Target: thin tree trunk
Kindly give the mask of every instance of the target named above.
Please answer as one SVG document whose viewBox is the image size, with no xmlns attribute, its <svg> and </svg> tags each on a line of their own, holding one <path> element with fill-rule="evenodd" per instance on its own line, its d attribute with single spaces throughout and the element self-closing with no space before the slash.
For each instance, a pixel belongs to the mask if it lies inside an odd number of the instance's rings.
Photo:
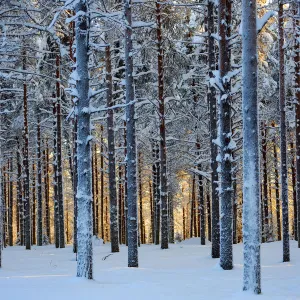
<svg viewBox="0 0 300 300">
<path fill-rule="evenodd" d="M 24 125 L 23 133 L 24 145 L 24 154 L 23 158 L 24 176 L 24 214 L 25 240 L 25 244 L 26 250 L 31 250 L 31 226 L 30 205 L 29 188 L 30 184 L 29 171 L 29 141 L 28 118 L 28 108 L 27 89 L 27 85 L 24 81 L 23 88 L 23 103 Z M 26 70 L 26 51 L 24 54 L 23 69 Z"/>
<path fill-rule="evenodd" d="M 243 169 L 248 171 L 243 173 L 243 231 L 244 253 L 244 264 L 243 289 L 252 291 L 257 294 L 261 294 L 261 275 L 260 252 L 260 239 L 261 235 L 260 214 L 260 184 L 259 147 L 258 110 L 257 87 L 257 25 L 256 0 L 252 0 L 252 5 L 249 5 L 249 0 L 242 0 L 242 26 L 243 30 L 242 35 L 243 55 L 242 53 L 243 69 L 243 130 L 243 147 L 244 151 L 243 162 Z"/>
<path fill-rule="evenodd" d="M 156 2 L 156 13 L 157 35 L 158 64 L 158 97 L 159 101 L 160 135 L 160 194 L 161 216 L 161 249 L 168 249 L 168 229 L 169 225 L 168 216 L 168 203 L 167 180 L 167 160 L 166 137 L 165 114 L 164 91 L 164 64 L 163 59 L 162 36 L 161 4 L 158 2 Z"/>
<path fill-rule="evenodd" d="M 155 216 L 154 214 L 155 224 L 155 245 L 159 245 L 160 237 L 160 194 L 159 190 L 160 182 L 160 173 L 159 152 L 159 148 L 158 144 L 154 141 L 153 152 L 153 157 L 155 161 L 153 165 L 153 183 L 154 203 L 154 210 Z"/>
<path fill-rule="evenodd" d="M 209 91 L 207 96 L 209 105 L 210 121 L 210 139 L 211 161 L 211 201 L 212 215 L 211 219 L 212 235 L 211 239 L 212 243 L 212 250 L 211 252 L 212 258 L 220 258 L 220 242 L 219 209 L 218 177 L 218 171 L 217 173 L 218 164 L 217 160 L 218 150 L 216 143 L 214 142 L 217 138 L 217 108 L 216 93 L 215 89 L 213 85 L 209 85 Z M 209 77 L 214 78 L 213 72 L 216 64 L 214 43 L 215 39 L 214 35 L 215 31 L 214 9 L 215 9 L 213 1 L 208 1 L 207 12 L 207 19 L 208 41 L 208 59 Z"/>
<path fill-rule="evenodd" d="M 113 109 L 109 108 L 113 106 L 113 93 L 112 76 L 111 55 L 110 46 L 106 46 L 106 72 L 107 94 L 107 105 L 108 109 L 107 114 L 107 127 L 108 141 L 109 179 L 110 210 L 110 226 L 111 252 L 119 252 L 118 222 L 118 204 L 116 187 L 115 152 L 114 124 L 114 116 Z"/>
<path fill-rule="evenodd" d="M 36 174 L 35 176 L 36 171 L 35 162 L 33 162 L 32 165 L 32 244 L 36 245 Z"/>
<path fill-rule="evenodd" d="M 263 221 L 263 225 L 262 234 L 263 234 L 262 239 L 264 241 L 268 241 L 270 237 L 269 234 L 269 218 L 268 195 L 267 168 L 267 131 L 265 122 L 261 122 L 261 130 L 262 142 L 261 140 L 262 146 L 262 160 L 263 178 L 263 182 L 262 187 L 263 185 L 262 193 L 263 191 L 262 199 L 264 215 Z"/>
<path fill-rule="evenodd" d="M 295 24 L 297 29 L 295 39 L 295 52 L 294 56 L 295 70 L 295 94 L 296 98 L 295 113 L 295 118 L 296 128 L 295 133 L 296 155 L 296 185 L 297 207 L 297 212 L 298 244 L 298 248 L 300 248 L 300 62 L 299 53 L 300 49 L 299 44 L 299 29 L 300 21 L 299 23 L 300 9 L 300 4 L 298 1 L 298 9 L 297 14 L 295 20 Z"/>
<path fill-rule="evenodd" d="M 283 262 L 287 262 L 290 261 L 289 236 L 289 227 L 288 204 L 288 199 L 287 164 L 287 156 L 286 121 L 285 88 L 285 69 L 284 62 L 285 64 L 284 51 L 284 28 L 283 5 L 283 1 L 279 0 L 278 22 L 279 40 L 279 91 L 280 113 L 280 133 L 281 167 L 281 187 L 282 209 L 283 247 Z"/>
<path fill-rule="evenodd" d="M 73 133 L 73 165 L 74 171 L 73 169 L 74 174 L 73 183 L 73 189 L 74 209 L 74 216 L 73 223 L 74 221 L 73 228 L 73 253 L 77 253 L 77 218 L 78 214 L 77 205 L 77 195 L 76 197 L 78 181 L 78 176 L 77 165 L 78 167 L 77 158 L 77 150 L 78 146 L 77 139 L 77 114 L 75 114 L 73 122 L 74 122 Z"/>
<path fill-rule="evenodd" d="M 94 147 L 94 158 L 95 182 L 95 195 L 94 202 L 95 216 L 94 220 L 95 224 L 94 226 L 95 230 L 94 234 L 97 236 L 98 236 L 99 230 L 99 202 L 98 204 L 99 195 L 98 176 L 98 155 L 97 144 L 95 144 Z"/>
<path fill-rule="evenodd" d="M 61 120 L 62 116 L 61 109 L 61 104 L 60 81 L 60 58 L 57 54 L 56 59 L 56 105 L 57 133 L 56 131 L 57 137 L 57 158 L 56 162 L 57 166 L 57 197 L 59 216 L 59 238 L 60 248 L 65 248 L 65 231 L 64 216 L 63 181 L 62 175 L 63 171 L 62 164 L 62 127 Z"/>
<path fill-rule="evenodd" d="M 150 200 L 149 198 L 150 206 L 150 210 L 151 226 L 151 243 L 153 243 L 153 245 L 155 241 L 154 236 L 155 231 L 154 216 L 154 210 L 153 191 L 151 181 L 149 181 L 149 194 Z"/>
<path fill-rule="evenodd" d="M 138 267 L 138 231 L 137 208 L 137 196 L 136 159 L 137 161 L 136 152 L 136 142 L 135 107 L 134 103 L 135 97 L 134 93 L 133 70 L 133 57 L 132 53 L 133 49 L 132 38 L 132 10 L 131 8 L 132 4 L 131 0 L 124 0 L 124 5 L 125 21 L 127 25 L 125 31 L 125 55 L 126 77 L 126 105 L 127 145 L 127 182 L 128 188 L 127 192 L 128 210 L 127 226 L 128 238 L 128 267 Z"/>
<path fill-rule="evenodd" d="M 219 63 L 220 79 L 222 80 L 223 88 L 220 92 L 220 98 L 219 127 L 220 133 L 219 137 L 220 141 L 220 157 L 221 162 L 220 177 L 220 207 L 221 211 L 220 226 L 220 266 L 225 270 L 229 270 L 233 268 L 232 239 L 233 239 L 232 230 L 232 216 L 233 212 L 232 207 L 232 148 L 231 143 L 232 145 L 231 114 L 231 110 L 230 79 L 225 79 L 230 71 L 230 59 L 229 42 L 230 32 L 231 6 L 231 0 L 220 0 L 219 5 L 219 34 L 220 38 L 219 49 Z"/>
<path fill-rule="evenodd" d="M 101 237 L 103 240 L 104 241 L 105 240 L 104 231 L 104 159 L 103 154 L 104 150 L 103 143 L 104 143 L 103 138 L 103 127 L 101 124 L 100 148 L 100 168 L 101 172 L 100 177 L 100 206 L 101 212 L 100 219 L 101 233 Z"/>
<path fill-rule="evenodd" d="M 89 80 L 88 63 L 89 57 L 88 53 L 89 35 L 89 20 L 87 16 L 87 0 L 78 0 L 75 6 L 75 13 L 80 16 L 76 20 L 75 28 L 76 36 L 76 71 L 80 76 L 76 83 L 76 87 L 78 94 L 78 131 L 77 164 L 78 179 L 77 188 L 77 208 L 78 212 L 77 221 L 77 242 L 78 246 L 77 263 L 77 276 L 89 279 L 93 279 L 93 259 L 92 236 L 92 206 L 91 183 L 91 146 L 90 141 L 91 133 L 89 107 Z"/>
<path fill-rule="evenodd" d="M 42 158 L 41 151 L 41 136 L 40 119 L 40 115 L 38 112 L 37 119 L 37 199 L 38 203 L 37 204 L 38 208 L 37 221 L 37 244 L 38 246 L 42 246 L 43 242 L 43 213 L 42 192 L 42 166 L 41 162 Z"/>
<path fill-rule="evenodd" d="M 142 161 L 141 152 L 139 152 L 138 170 L 139 176 L 139 212 L 140 230 L 141 244 L 145 244 L 144 227 L 143 208 L 143 199 L 142 180 Z"/>
<path fill-rule="evenodd" d="M 211 205 L 210 192 L 210 188 L 207 182 L 206 197 L 206 207 L 207 219 L 208 235 L 208 239 L 211 243 L 212 239 L 212 230 L 211 225 L 212 227 L 211 220 Z"/>
<path fill-rule="evenodd" d="M 292 178 L 292 182 L 293 200 L 293 205 L 294 219 L 293 226 L 294 238 L 296 241 L 298 237 L 297 222 L 297 206 L 296 187 L 296 171 L 295 164 L 294 147 L 294 143 L 292 142 L 290 143 L 291 153 L 291 164 Z"/>
<path fill-rule="evenodd" d="M 9 182 L 9 189 L 8 208 L 8 244 L 9 246 L 13 246 L 13 160 L 11 157 L 9 160 L 9 176 L 8 174 Z"/>
<path fill-rule="evenodd" d="M 57 181 L 58 183 L 57 173 L 58 175 L 57 168 L 57 124 L 56 111 L 57 107 L 56 105 L 56 101 L 54 101 L 53 104 L 53 117 L 54 115 L 53 122 L 53 174 L 53 182 L 54 210 L 54 222 L 55 240 L 55 244 L 56 248 L 59 248 L 60 244 L 60 228 L 59 223 L 60 225 L 59 219 L 59 215 L 58 194 L 58 186 Z"/>
</svg>

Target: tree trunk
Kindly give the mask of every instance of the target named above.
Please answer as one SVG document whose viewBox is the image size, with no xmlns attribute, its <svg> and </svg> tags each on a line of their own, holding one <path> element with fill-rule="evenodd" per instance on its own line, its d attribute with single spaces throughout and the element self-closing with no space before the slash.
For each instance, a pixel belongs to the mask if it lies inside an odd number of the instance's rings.
<svg viewBox="0 0 300 300">
<path fill-rule="evenodd" d="M 154 203 L 154 210 L 155 230 L 155 245 L 159 245 L 160 237 L 160 193 L 159 189 L 160 183 L 160 173 L 159 152 L 159 148 L 158 143 L 154 142 L 153 151 L 154 164 L 153 165 L 153 183 Z"/>
<path fill-rule="evenodd" d="M 131 0 L 124 0 L 125 21 L 127 25 L 125 31 L 125 55 L 126 77 L 126 105 L 127 145 L 127 182 L 128 188 L 127 192 L 128 210 L 127 226 L 128 238 L 128 267 L 138 267 L 138 231 L 137 208 L 137 196 L 136 159 L 137 161 L 136 152 L 136 142 L 135 107 L 134 103 L 135 97 L 134 93 L 133 70 L 133 58 L 132 51 L 133 53 L 132 34 L 132 10 L 131 8 L 132 4 Z"/>
<path fill-rule="evenodd" d="M 226 77 L 230 71 L 230 59 L 229 42 L 228 37 L 230 37 L 230 25 L 229 21 L 231 17 L 231 0 L 220 0 L 219 5 L 219 34 L 220 38 L 219 49 L 219 63 L 220 79 L 222 82 L 223 88 L 220 92 L 220 105 L 219 120 L 220 132 L 219 136 L 220 142 L 220 158 L 221 162 L 220 177 L 220 207 L 221 211 L 220 226 L 220 266 L 225 270 L 229 270 L 233 268 L 232 258 L 232 241 L 233 237 L 232 232 L 232 216 L 233 212 L 232 207 L 232 176 L 231 172 L 232 166 L 232 145 L 231 114 L 231 110 L 230 79 L 226 79 Z"/>
<path fill-rule="evenodd" d="M 295 19 L 295 24 L 297 29 L 296 33 L 295 44 L 295 52 L 294 56 L 295 70 L 295 94 L 296 98 L 295 113 L 295 118 L 296 128 L 295 133 L 296 155 L 296 186 L 297 208 L 297 212 L 298 244 L 298 248 L 300 248 L 300 62 L 299 53 L 300 49 L 299 44 L 299 28 L 298 28 L 300 24 L 299 20 L 300 12 L 300 4 L 298 1 L 298 8 L 297 15 Z"/>
<path fill-rule="evenodd" d="M 101 169 L 100 178 L 100 207 L 101 213 L 100 218 L 101 236 L 102 239 L 105 240 L 104 231 L 104 159 L 103 154 L 104 150 L 103 143 L 104 143 L 103 138 L 103 127 L 101 124 L 100 146 L 100 171 Z"/>
<path fill-rule="evenodd" d="M 114 116 L 113 109 L 109 109 L 113 104 L 112 68 L 111 63 L 111 55 L 110 46 L 106 46 L 106 72 L 107 94 L 107 109 L 108 107 L 107 116 L 107 127 L 108 141 L 109 179 L 110 208 L 110 216 L 111 252 L 119 252 L 118 222 L 118 206 L 116 186 L 115 154 L 114 129 Z"/>
<path fill-rule="evenodd" d="M 56 101 L 54 98 L 53 107 L 53 117 L 54 115 L 53 122 L 53 174 L 53 182 L 54 210 L 54 222 L 55 240 L 55 244 L 56 248 L 59 248 L 60 244 L 60 228 L 59 215 L 58 194 L 58 186 L 57 181 L 58 183 L 57 173 L 58 175 L 57 168 L 57 125 L 56 110 L 57 108 Z M 49 207 L 48 209 L 45 210 L 49 210 Z M 49 181 L 48 179 L 47 182 Z"/>
<path fill-rule="evenodd" d="M 8 244 L 9 246 L 13 246 L 13 160 L 11 157 L 9 160 L 9 169 L 8 167 L 9 173 L 8 177 L 9 179 L 9 188 L 8 207 Z M 33 221 L 34 219 L 34 214 L 33 216 Z M 35 243 L 34 240 L 33 243 Z"/>
<path fill-rule="evenodd" d="M 77 265 L 77 276 L 89 279 L 93 279 L 93 259 L 92 236 L 92 206 L 91 183 L 91 147 L 90 142 L 91 138 L 91 134 L 89 106 L 89 80 L 88 63 L 89 57 L 88 53 L 89 35 L 89 21 L 87 15 L 87 0 L 80 0 L 76 2 L 75 11 L 79 16 L 76 20 L 75 28 L 76 38 L 76 72 L 81 75 L 76 82 L 76 87 L 78 95 L 78 131 L 77 164 L 78 179 L 77 190 L 77 242 L 78 246 Z"/>
<path fill-rule="evenodd" d="M 144 227 L 143 208 L 143 199 L 142 180 L 142 161 L 141 152 L 139 152 L 138 170 L 139 176 L 139 212 L 140 230 L 141 244 L 145 244 Z"/>
<path fill-rule="evenodd" d="M 59 240 L 60 248 L 65 248 L 65 233 L 64 214 L 64 210 L 63 187 L 63 181 L 62 174 L 63 170 L 62 165 L 62 130 L 61 119 L 62 115 L 61 110 L 61 104 L 60 81 L 60 58 L 57 54 L 56 59 L 56 117 L 57 133 L 56 131 L 57 137 L 57 148 L 56 150 L 57 158 L 56 162 L 57 166 L 57 197 L 59 216 Z"/>
<path fill-rule="evenodd" d="M 98 151 L 97 144 L 95 144 L 94 147 L 94 153 L 95 177 L 95 197 L 94 201 L 95 211 L 95 220 L 94 218 L 95 224 L 94 226 L 95 230 L 95 235 L 98 236 L 99 230 L 99 201 L 98 203 L 99 197 L 99 189 L 98 180 L 99 182 L 98 173 Z"/>
<path fill-rule="evenodd" d="M 36 245 L 36 177 L 35 172 L 36 174 L 35 162 L 33 162 L 32 165 L 32 244 Z"/>
<path fill-rule="evenodd" d="M 24 214 L 25 240 L 25 244 L 26 250 L 31 250 L 31 226 L 30 205 L 29 188 L 30 184 L 29 171 L 29 141 L 28 118 L 28 108 L 27 89 L 27 85 L 24 81 L 23 88 L 23 103 L 24 125 L 23 133 L 24 145 L 24 154 L 23 158 L 24 176 Z M 25 57 L 26 53 L 25 51 L 23 65 L 23 69 L 26 70 L 26 59 Z"/>
<path fill-rule="evenodd" d="M 284 28 L 283 5 L 283 1 L 279 0 L 278 22 L 279 40 L 279 91 L 280 113 L 280 136 L 281 170 L 281 187 L 282 209 L 282 220 L 283 242 L 283 262 L 287 262 L 290 261 L 289 236 L 289 227 L 288 204 L 288 197 L 287 158 L 286 119 L 285 91 L 285 69 L 284 65 L 285 61 L 284 44 Z"/>
<path fill-rule="evenodd" d="M 291 155 L 291 163 L 292 181 L 293 200 L 293 212 L 294 219 L 293 226 L 294 238 L 296 241 L 298 237 L 297 228 L 297 206 L 296 187 L 296 174 L 295 161 L 294 150 L 295 150 L 293 142 L 290 143 Z"/>
<path fill-rule="evenodd" d="M 168 229 L 169 225 L 168 216 L 168 203 L 167 180 L 167 175 L 166 138 L 165 115 L 164 90 L 164 64 L 163 59 L 162 36 L 161 4 L 158 2 L 156 2 L 156 12 L 157 34 L 158 65 L 158 97 L 159 101 L 160 135 L 160 194 L 161 216 L 161 249 L 168 249 Z"/>
<path fill-rule="evenodd" d="M 41 151 L 41 136 L 40 119 L 40 115 L 38 112 L 37 119 L 37 199 L 38 203 L 37 204 L 38 208 L 37 221 L 37 244 L 38 246 L 42 246 L 43 242 L 43 213 L 42 192 L 42 166 L 41 162 L 42 158 Z"/>
<path fill-rule="evenodd" d="M 217 160 L 218 150 L 217 146 L 214 141 L 217 139 L 217 109 L 216 92 L 214 86 L 209 85 L 209 91 L 207 96 L 209 105 L 210 121 L 210 139 L 211 161 L 211 201 L 212 215 L 211 219 L 212 227 L 212 235 L 211 239 L 212 243 L 212 253 L 211 251 L 212 258 L 220 258 L 220 242 L 219 209 L 218 177 L 218 171 L 217 173 L 218 164 Z M 214 10 L 215 9 L 213 1 L 208 1 L 207 14 L 208 45 L 208 60 L 209 76 L 211 79 L 214 78 L 213 72 L 216 66 L 214 41 L 215 41 L 214 35 L 215 31 Z"/>
<path fill-rule="evenodd" d="M 252 5 L 249 5 L 249 0 L 242 0 L 242 26 L 243 30 L 242 35 L 243 55 L 242 53 L 243 69 L 243 88 L 242 92 L 243 96 L 243 147 L 244 151 L 243 162 L 243 169 L 248 171 L 243 173 L 243 231 L 244 253 L 244 265 L 243 290 L 250 290 L 257 294 L 261 294 L 261 276 L 260 253 L 260 239 L 261 235 L 260 220 L 260 184 L 259 147 L 258 110 L 257 87 L 257 27 L 256 0 L 252 0 Z"/>
<path fill-rule="evenodd" d="M 262 142 L 261 140 L 262 146 L 262 159 L 263 179 L 263 189 L 262 193 L 263 193 L 262 197 L 263 209 L 264 213 L 262 235 L 263 233 L 262 240 L 264 241 L 268 241 L 270 237 L 269 232 L 269 209 L 268 204 L 269 206 L 268 199 L 268 194 L 267 167 L 267 131 L 265 122 L 261 122 L 261 130 Z"/>
</svg>

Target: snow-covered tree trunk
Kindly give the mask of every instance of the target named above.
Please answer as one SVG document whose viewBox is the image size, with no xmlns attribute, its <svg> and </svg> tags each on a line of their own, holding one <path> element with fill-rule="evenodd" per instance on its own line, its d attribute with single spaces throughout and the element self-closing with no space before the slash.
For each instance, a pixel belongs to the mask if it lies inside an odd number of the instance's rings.
<svg viewBox="0 0 300 300">
<path fill-rule="evenodd" d="M 212 234 L 211 238 L 212 242 L 212 250 L 211 252 L 212 258 L 220 258 L 220 238 L 219 215 L 219 206 L 218 183 L 218 174 L 217 170 L 218 166 L 217 158 L 218 152 L 218 147 L 214 142 L 217 138 L 217 108 L 216 93 L 215 89 L 213 85 L 209 85 L 208 98 L 210 118 L 210 138 L 211 160 L 211 206 L 212 210 L 211 223 L 211 230 Z M 216 62 L 215 61 L 215 52 L 214 39 L 215 28 L 214 11 L 215 7 L 214 5 L 214 1 L 208 1 L 207 14 L 208 45 L 208 58 L 209 78 L 212 79 L 214 78 L 213 72 L 215 69 Z"/>
<path fill-rule="evenodd" d="M 219 34 L 220 38 L 219 47 L 219 64 L 220 78 L 222 86 L 220 90 L 219 117 L 219 121 L 220 159 L 220 188 L 219 192 L 220 198 L 220 210 L 221 215 L 220 220 L 220 266 L 225 270 L 229 270 L 233 268 L 232 239 L 233 239 L 232 230 L 233 223 L 232 220 L 233 215 L 232 204 L 232 151 L 233 147 L 231 125 L 231 109 L 230 78 L 229 74 L 230 70 L 230 55 L 229 46 L 230 28 L 231 0 L 219 0 Z"/>
<path fill-rule="evenodd" d="M 74 194 L 73 199 L 74 197 L 74 204 L 73 231 L 73 253 L 77 253 L 77 196 L 76 198 L 78 180 L 77 163 L 77 145 L 78 147 L 77 138 L 77 106 L 75 106 L 75 111 L 73 123 L 73 165 L 74 171 L 73 169 L 74 174 L 73 183 Z"/>
<path fill-rule="evenodd" d="M 300 1 L 298 1 L 297 6 L 297 12 L 294 17 L 295 27 L 296 32 L 295 33 L 295 51 L 294 55 L 295 69 L 295 90 L 296 88 L 295 95 L 296 99 L 295 112 L 295 118 L 296 130 L 295 134 L 296 138 L 295 137 L 296 155 L 296 190 L 297 212 L 297 219 L 298 237 L 297 235 L 298 241 L 298 248 L 300 248 L 300 60 L 299 53 L 300 49 L 299 44 L 299 33 L 300 27 L 299 29 L 300 24 L 299 20 L 300 14 Z"/>
<path fill-rule="evenodd" d="M 111 55 L 110 46 L 106 46 L 106 74 L 107 96 L 107 109 L 108 107 L 107 116 L 107 122 L 108 144 L 108 151 L 109 185 L 110 207 L 110 220 L 111 248 L 111 252 L 119 252 L 119 247 L 118 224 L 118 206 L 116 186 L 116 181 L 115 158 L 115 149 L 114 126 L 114 118 L 113 109 L 109 108 L 113 106 L 113 93 L 112 76 Z"/>
<path fill-rule="evenodd" d="M 168 249 L 168 231 L 169 227 L 168 220 L 168 202 L 167 179 L 167 160 L 166 137 L 165 114 L 164 91 L 164 66 L 163 59 L 162 36 L 162 21 L 161 4 L 158 2 L 156 2 L 157 43 L 158 57 L 158 97 L 159 103 L 160 135 L 160 195 L 161 217 L 161 249 Z"/>
<path fill-rule="evenodd" d="M 65 228 L 64 207 L 63 184 L 63 180 L 62 153 L 62 127 L 61 120 L 62 116 L 61 109 L 60 73 L 60 58 L 58 54 L 56 57 L 56 117 L 57 133 L 56 131 L 57 137 L 56 153 L 57 179 L 57 197 L 59 216 L 59 248 L 65 248 Z"/>
<path fill-rule="evenodd" d="M 2 266 L 2 258 L 3 240 L 3 216 L 4 218 L 3 211 L 4 210 L 3 203 L 2 186 L 2 184 L 0 184 L 0 269 Z M 2 168 L 0 168 L 0 182 L 2 182 L 2 176 L 3 176 L 2 172 Z M 2 151 L 1 152 L 1 147 L 0 150 L 0 155 Z"/>
<path fill-rule="evenodd" d="M 250 290 L 257 294 L 261 293 L 261 276 L 260 253 L 261 224 L 260 219 L 260 178 L 259 145 L 258 110 L 257 87 L 257 33 L 256 0 L 243 0 L 242 5 L 242 26 L 243 30 L 242 35 L 243 55 L 242 53 L 243 69 L 243 73 L 242 77 L 243 85 L 243 146 L 244 151 L 243 162 L 243 231 L 244 253 L 244 265 L 243 290 Z"/>
<path fill-rule="evenodd" d="M 91 147 L 90 143 L 91 137 L 91 129 L 89 107 L 89 78 L 88 65 L 89 57 L 88 53 L 89 33 L 89 21 L 87 11 L 87 0 L 78 0 L 75 6 L 75 10 L 77 17 L 75 25 L 76 47 L 76 71 L 77 75 L 76 86 L 78 98 L 78 129 L 77 134 L 78 138 L 77 161 L 78 180 L 77 189 L 77 242 L 78 246 L 77 265 L 77 276 L 92 279 L 93 275 L 93 259 L 92 236 L 92 215 L 91 172 Z"/>
<path fill-rule="evenodd" d="M 41 162 L 42 158 L 41 151 L 41 132 L 40 119 L 40 115 L 38 111 L 37 116 L 37 245 L 42 247 L 43 241 L 42 242 L 43 236 L 43 211 L 42 192 L 42 166 Z"/>
<path fill-rule="evenodd" d="M 28 83 L 24 82 L 23 87 L 23 104 L 24 126 L 23 132 L 24 146 L 23 164 L 24 170 L 24 216 L 25 238 L 25 246 L 27 250 L 31 250 L 31 223 L 30 204 L 29 187 L 30 189 L 29 166 L 29 141 L 28 118 L 28 101 L 27 88 L 27 84 Z M 23 70 L 26 70 L 26 59 L 24 55 L 23 62 Z M 26 52 L 23 54 L 26 55 Z"/>
<path fill-rule="evenodd" d="M 126 87 L 126 123 L 127 155 L 126 159 L 127 165 L 127 195 L 128 209 L 127 224 L 128 246 L 128 267 L 138 267 L 138 236 L 137 203 L 137 170 L 136 139 L 136 132 L 135 109 L 134 100 L 135 100 L 133 76 L 133 63 L 132 22 L 132 0 L 124 0 L 124 9 L 126 29 L 125 30 L 125 47 Z"/>
<path fill-rule="evenodd" d="M 289 236 L 289 227 L 288 204 L 288 188 L 287 165 L 287 148 L 286 141 L 287 143 L 286 132 L 286 115 L 285 92 L 285 69 L 284 62 L 285 64 L 284 41 L 284 26 L 283 5 L 283 1 L 279 0 L 278 22 L 279 42 L 279 91 L 280 113 L 280 144 L 281 166 L 281 187 L 282 209 L 282 222 L 283 244 L 283 262 L 287 262 L 290 261 Z"/>
</svg>

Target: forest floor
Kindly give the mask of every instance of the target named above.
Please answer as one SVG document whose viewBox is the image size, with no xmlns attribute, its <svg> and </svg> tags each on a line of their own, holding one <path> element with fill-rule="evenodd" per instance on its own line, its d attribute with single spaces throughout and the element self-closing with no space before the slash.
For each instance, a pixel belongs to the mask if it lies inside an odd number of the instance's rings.
<svg viewBox="0 0 300 300">
<path fill-rule="evenodd" d="M 234 245 L 234 269 L 230 271 L 223 271 L 218 264 L 218 259 L 210 258 L 210 245 L 200 246 L 199 239 L 194 238 L 172 246 L 167 250 L 161 250 L 159 246 L 145 245 L 139 248 L 139 268 L 133 269 L 127 268 L 127 250 L 125 246 L 121 246 L 120 252 L 110 255 L 110 244 L 103 245 L 98 241 L 94 243 L 94 281 L 76 278 L 76 262 L 71 245 L 64 249 L 55 249 L 54 246 L 33 247 L 31 251 L 25 251 L 23 247 L 7 247 L 3 253 L 3 267 L 0 271 L 0 291 L 1 299 L 10 300 L 20 299 L 25 300 L 33 300 L 37 299 L 46 300 L 76 300 L 99 299 L 107 300 L 128 299 L 132 300 L 185 299 L 258 299 L 255 295 L 241 291 L 243 268 L 242 264 L 243 250 L 242 244 Z M 291 262 L 282 264 L 282 242 L 275 242 L 262 245 L 262 286 L 263 294 L 258 298 L 269 299 L 300 299 L 300 252 L 295 241 L 291 241 Z"/>
</svg>

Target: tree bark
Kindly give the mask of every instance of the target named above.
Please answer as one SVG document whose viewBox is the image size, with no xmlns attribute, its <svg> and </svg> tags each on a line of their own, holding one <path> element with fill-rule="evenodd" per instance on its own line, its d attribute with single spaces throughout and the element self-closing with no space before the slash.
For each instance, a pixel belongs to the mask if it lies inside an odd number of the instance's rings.
<svg viewBox="0 0 300 300">
<path fill-rule="evenodd" d="M 283 262 L 287 262 L 290 261 L 289 236 L 289 227 L 288 204 L 288 198 L 287 157 L 287 148 L 286 141 L 287 143 L 286 132 L 286 115 L 285 92 L 285 69 L 284 62 L 285 64 L 284 41 L 284 28 L 283 5 L 283 1 L 279 0 L 278 22 L 279 40 L 279 91 L 280 113 L 280 143 L 281 165 L 281 187 L 282 209 L 282 221 L 283 243 Z"/>
<path fill-rule="evenodd" d="M 126 26 L 125 33 L 125 55 L 126 77 L 126 117 L 127 139 L 127 184 L 128 188 L 127 190 L 128 212 L 127 224 L 128 240 L 128 267 L 138 267 L 138 231 L 137 208 L 137 196 L 136 159 L 137 161 L 136 152 L 136 135 L 135 112 L 135 107 L 134 103 L 135 97 L 134 93 L 133 70 L 133 64 L 132 23 L 132 10 L 131 8 L 132 4 L 131 0 L 124 0 L 124 9 Z"/>
<path fill-rule="evenodd" d="M 107 109 L 108 107 L 107 116 L 107 126 L 108 142 L 108 146 L 109 184 L 110 206 L 110 226 L 111 252 L 119 252 L 118 222 L 118 204 L 116 186 L 115 154 L 114 121 L 114 116 L 113 109 L 109 108 L 113 106 L 113 93 L 112 76 L 111 55 L 110 46 L 106 46 L 106 73 L 107 95 Z"/>
<path fill-rule="evenodd" d="M 89 76 L 88 65 L 89 57 L 88 53 L 89 41 L 89 27 L 90 21 L 87 16 L 87 0 L 78 0 L 75 6 L 75 13 L 79 16 L 76 20 L 75 28 L 76 44 L 76 72 L 81 75 L 76 82 L 76 87 L 78 95 L 78 127 L 77 168 L 78 175 L 77 192 L 77 251 L 77 276 L 89 279 L 93 279 L 93 259 L 92 236 L 92 206 L 91 183 L 91 129 L 89 107 Z"/>
<path fill-rule="evenodd" d="M 212 215 L 211 219 L 212 235 L 211 239 L 212 243 L 212 250 L 211 252 L 212 258 L 220 258 L 220 246 L 219 205 L 218 180 L 218 171 L 217 173 L 218 164 L 217 160 L 218 150 L 217 146 L 214 141 L 217 139 L 217 109 L 216 92 L 214 86 L 209 85 L 209 91 L 207 96 L 209 105 L 210 121 L 210 139 L 211 161 L 211 201 Z M 213 72 L 216 66 L 215 52 L 214 41 L 215 40 L 214 36 L 215 30 L 214 9 L 215 9 L 213 1 L 208 1 L 207 14 L 208 45 L 208 60 L 209 76 L 211 79 L 214 78 Z"/>
<path fill-rule="evenodd" d="M 41 140 L 40 115 L 38 112 L 37 117 L 37 203 L 37 213 L 38 211 L 37 218 L 37 244 L 38 246 L 42 246 L 43 242 L 43 213 L 42 192 L 42 166 L 41 162 L 42 158 L 41 151 Z"/>
<path fill-rule="evenodd" d="M 242 0 L 242 26 L 243 30 L 242 35 L 243 55 L 242 53 L 243 69 L 243 74 L 242 76 L 243 88 L 242 92 L 243 96 L 243 148 L 244 152 L 243 161 L 243 169 L 248 171 L 243 173 L 243 231 L 244 253 L 244 265 L 243 290 L 250 290 L 257 294 L 261 294 L 261 275 L 260 252 L 260 239 L 261 235 L 260 214 L 260 186 L 259 145 L 258 110 L 257 87 L 257 25 L 256 0 L 252 0 L 250 6 L 248 0 Z"/>
<path fill-rule="evenodd" d="M 232 241 L 233 237 L 232 232 L 232 219 L 233 215 L 232 204 L 232 151 L 231 108 L 231 96 L 230 79 L 226 79 L 226 77 L 230 71 L 230 53 L 229 44 L 230 30 L 231 0 L 220 0 L 219 5 L 219 34 L 220 38 L 219 49 L 219 64 L 220 78 L 223 88 L 220 92 L 220 98 L 219 127 L 220 132 L 219 136 L 220 142 L 220 192 L 220 208 L 221 212 L 220 225 L 220 266 L 225 270 L 229 270 L 233 268 L 233 264 Z"/>
<path fill-rule="evenodd" d="M 158 97 L 159 101 L 160 137 L 160 194 L 161 216 L 161 249 L 168 249 L 168 229 L 169 225 L 168 214 L 168 202 L 167 179 L 167 164 L 166 133 L 165 118 L 164 83 L 164 64 L 163 59 L 162 36 L 161 4 L 158 2 L 156 2 L 156 13 L 157 35 L 158 64 Z"/>
</svg>

